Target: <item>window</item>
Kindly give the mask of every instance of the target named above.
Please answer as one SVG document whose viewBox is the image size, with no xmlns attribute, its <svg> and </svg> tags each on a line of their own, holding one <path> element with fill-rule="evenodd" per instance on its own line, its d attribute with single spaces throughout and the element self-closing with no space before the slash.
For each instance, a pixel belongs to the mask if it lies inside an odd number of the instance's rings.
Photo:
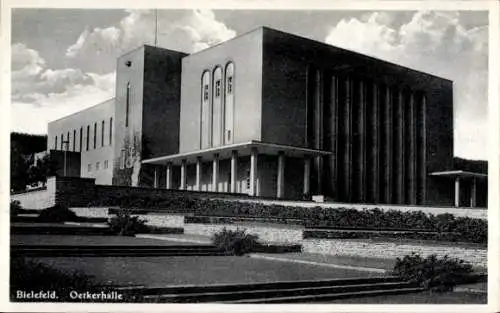
<svg viewBox="0 0 500 313">
<path fill-rule="evenodd" d="M 81 126 L 80 130 L 79 143 L 79 152 L 83 151 L 82 150 L 83 134 L 83 129 Z"/>
<path fill-rule="evenodd" d="M 70 137 L 70 133 L 68 130 L 67 135 L 67 142 L 65 144 L 65 150 L 69 151 Z"/>
<path fill-rule="evenodd" d="M 221 93 L 221 81 L 219 80 L 218 79 L 215 83 L 215 97 L 220 97 Z"/>
<path fill-rule="evenodd" d="M 228 94 L 232 94 L 233 86 L 233 78 L 234 77 L 231 76 L 227 77 L 227 92 Z"/>
<path fill-rule="evenodd" d="M 104 135 L 105 125 L 105 121 L 103 120 L 101 124 L 101 147 L 105 146 L 104 145 Z"/>
<path fill-rule="evenodd" d="M 64 150 L 64 134 L 61 134 L 61 141 L 60 150 Z"/>
<path fill-rule="evenodd" d="M 203 99 L 204 101 L 208 101 L 209 99 L 209 88 L 208 84 L 206 85 L 204 85 L 203 92 Z"/>
<path fill-rule="evenodd" d="M 100 162 L 96 162 L 96 170 L 97 172 L 100 168 Z"/>
<path fill-rule="evenodd" d="M 93 143 L 93 148 L 96 149 L 96 139 L 97 127 L 97 123 L 94 123 Z"/>
<path fill-rule="evenodd" d="M 88 167 L 88 172 L 90 173 L 92 170 L 92 166 L 89 162 Z"/>
<path fill-rule="evenodd" d="M 89 145 L 90 131 L 90 125 L 87 125 L 87 129 L 86 144 L 86 151 L 90 150 L 89 149 Z"/>
<path fill-rule="evenodd" d="M 73 150 L 71 151 L 77 151 L 75 150 L 76 148 L 76 131 L 74 128 L 73 133 Z"/>
<path fill-rule="evenodd" d="M 126 92 L 126 113 L 125 122 L 125 126 L 128 127 L 129 121 L 129 114 L 130 96 L 130 83 L 127 83 Z"/>
<path fill-rule="evenodd" d="M 108 160 L 105 160 L 104 163 L 104 169 L 107 169 L 108 167 Z"/>
<path fill-rule="evenodd" d="M 55 136 L 54 141 L 54 150 L 57 150 L 58 144 L 58 138 L 59 137 Z"/>
<path fill-rule="evenodd" d="M 113 118 L 111 116 L 109 124 L 109 145 L 112 145 L 112 133 L 113 125 L 112 127 L 113 122 Z"/>
</svg>

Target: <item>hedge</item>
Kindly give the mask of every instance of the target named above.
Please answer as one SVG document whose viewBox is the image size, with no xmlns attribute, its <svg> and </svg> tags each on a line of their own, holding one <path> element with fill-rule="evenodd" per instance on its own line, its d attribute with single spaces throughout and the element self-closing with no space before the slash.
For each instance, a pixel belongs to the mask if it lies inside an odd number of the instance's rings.
<svg viewBox="0 0 500 313">
<path fill-rule="evenodd" d="M 361 210 L 346 208 L 338 208 L 334 209 L 318 207 L 309 208 L 278 205 L 265 205 L 260 203 L 212 200 L 190 197 L 172 197 L 166 198 L 159 196 L 137 198 L 129 197 L 103 199 L 91 205 L 112 205 L 132 209 L 142 209 L 148 211 L 159 211 L 177 213 L 191 213 L 195 215 L 246 218 L 260 218 L 275 222 L 283 223 L 294 222 L 293 220 L 300 220 L 305 226 L 340 228 L 387 229 L 397 229 L 427 231 L 442 233 L 459 233 L 461 241 L 479 243 L 487 243 L 487 221 L 482 219 L 463 217 L 456 217 L 450 213 L 435 215 L 425 213 L 421 211 L 404 212 L 396 210 L 383 211 L 377 208 Z"/>
</svg>

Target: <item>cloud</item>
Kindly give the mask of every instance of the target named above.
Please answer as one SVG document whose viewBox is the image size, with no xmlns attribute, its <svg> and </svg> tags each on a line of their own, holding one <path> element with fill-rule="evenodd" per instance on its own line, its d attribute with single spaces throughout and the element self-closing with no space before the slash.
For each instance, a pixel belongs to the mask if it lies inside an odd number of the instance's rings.
<svg viewBox="0 0 500 313">
<path fill-rule="evenodd" d="M 15 42 L 12 46 L 11 98 L 12 102 L 11 109 L 12 130 L 33 133 L 45 133 L 48 122 L 66 115 L 96 104 L 113 96 L 114 90 L 115 73 L 102 74 L 88 73 L 76 68 L 54 69 L 47 68 L 46 62 L 37 51 L 29 48 L 24 44 Z"/>
<path fill-rule="evenodd" d="M 98 57 L 105 58 L 111 62 L 120 55 L 143 44 L 154 44 L 155 14 L 154 10 L 127 10 L 127 15 L 117 25 L 106 28 L 96 28 L 91 31 L 87 29 L 83 31 L 75 43 L 67 49 L 66 56 L 73 59 L 84 61 Z M 177 15 L 159 10 L 158 15 L 158 44 L 163 47 L 186 52 L 195 52 L 234 37 L 236 32 L 217 20 L 213 12 L 209 10 L 176 11 Z"/>
<path fill-rule="evenodd" d="M 354 18 L 341 20 L 336 26 L 331 28 L 325 40 L 327 43 L 373 56 L 450 79 L 454 81 L 455 154 L 471 158 L 487 158 L 487 103 L 488 51 L 488 30 L 487 26 L 478 27 L 467 29 L 460 25 L 460 16 L 458 12 L 431 12 L 423 11 L 414 13 L 410 20 L 398 26 L 393 26 L 390 13 L 373 13 L 359 20 Z"/>
<path fill-rule="evenodd" d="M 97 104 L 114 96 L 115 73 L 111 73 L 104 75 L 91 73 L 87 74 L 92 78 L 94 84 L 74 84 L 65 89 L 63 92 L 39 93 L 26 94 L 23 98 L 13 99 L 11 107 L 11 129 L 15 131 L 31 133 L 46 133 L 48 122 L 76 112 Z"/>
</svg>

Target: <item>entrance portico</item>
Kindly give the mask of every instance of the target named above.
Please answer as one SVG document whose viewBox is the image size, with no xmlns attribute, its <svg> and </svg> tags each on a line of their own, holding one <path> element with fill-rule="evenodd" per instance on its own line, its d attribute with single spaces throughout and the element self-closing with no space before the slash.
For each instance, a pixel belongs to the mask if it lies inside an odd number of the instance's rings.
<svg viewBox="0 0 500 313">
<path fill-rule="evenodd" d="M 158 170 L 165 170 L 166 182 L 164 186 L 168 189 L 176 188 L 172 185 L 173 177 L 173 167 L 180 167 L 180 174 L 178 188 L 184 190 L 240 193 L 244 193 L 254 196 L 270 196 L 278 198 L 286 198 L 292 191 L 287 192 L 287 185 L 292 178 L 295 185 L 302 185 L 300 192 L 304 194 L 311 194 L 310 185 L 311 159 L 318 156 L 323 156 L 332 154 L 331 152 L 298 147 L 266 143 L 254 141 L 243 143 L 235 144 L 149 159 L 141 161 L 145 164 L 155 165 L 155 177 L 160 177 Z M 190 174 L 188 166 L 195 167 L 195 172 Z M 292 171 L 298 173 L 298 175 L 291 175 Z M 154 186 L 159 186 L 157 181 Z"/>
<path fill-rule="evenodd" d="M 468 206 L 473 207 L 477 207 L 477 185 L 479 180 L 487 180 L 487 174 L 466 171 L 458 170 L 452 171 L 434 172 L 430 174 L 432 176 L 453 179 L 454 185 L 454 207 L 463 207 L 462 194 L 465 191 L 470 196 L 468 200 Z M 464 189 L 464 185 L 469 186 L 468 190 L 465 190 Z"/>
</svg>

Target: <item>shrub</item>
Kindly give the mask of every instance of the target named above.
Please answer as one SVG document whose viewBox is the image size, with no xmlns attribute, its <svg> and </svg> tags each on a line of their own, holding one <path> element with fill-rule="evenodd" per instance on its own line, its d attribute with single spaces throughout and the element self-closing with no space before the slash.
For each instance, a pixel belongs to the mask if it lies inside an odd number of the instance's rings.
<svg viewBox="0 0 500 313">
<path fill-rule="evenodd" d="M 69 300 L 69 294 L 71 290 L 80 291 L 87 291 L 97 287 L 97 284 L 92 281 L 92 277 L 84 274 L 78 271 L 67 272 L 56 269 L 42 263 L 39 263 L 32 260 L 27 260 L 21 257 L 11 257 L 10 280 L 11 297 L 14 302 L 16 290 L 33 290 L 34 292 L 43 291 L 55 291 L 59 297 L 58 301 L 62 301 Z"/>
<path fill-rule="evenodd" d="M 37 222 L 57 222 L 74 221 L 78 221 L 79 219 L 77 215 L 65 205 L 57 204 L 52 207 L 42 210 L 37 218 Z"/>
<path fill-rule="evenodd" d="M 14 200 L 10 202 L 10 215 L 13 216 L 17 216 L 23 209 L 20 203 L 20 201 L 16 200 Z"/>
<path fill-rule="evenodd" d="M 137 233 L 142 232 L 147 232 L 147 226 L 145 225 L 146 221 L 141 219 L 137 216 L 133 216 L 126 210 L 121 211 L 117 212 L 116 216 L 113 217 L 108 220 L 108 225 L 110 226 L 111 232 L 120 236 L 133 236 Z"/>
<path fill-rule="evenodd" d="M 224 228 L 222 231 L 213 235 L 212 240 L 213 244 L 225 252 L 226 255 L 236 255 L 240 256 L 250 252 L 254 251 L 258 243 L 258 236 L 249 234 L 244 231 L 246 230 L 240 230 L 238 229 L 234 231 Z"/>
<path fill-rule="evenodd" d="M 404 280 L 421 285 L 424 288 L 440 292 L 443 291 L 451 291 L 458 284 L 468 282 L 471 276 L 472 271 L 472 266 L 462 260 L 446 256 L 439 258 L 435 255 L 431 255 L 423 259 L 419 254 L 413 253 L 411 255 L 407 255 L 402 258 L 397 258 L 393 271 L 393 274 L 400 277 Z"/>
</svg>

